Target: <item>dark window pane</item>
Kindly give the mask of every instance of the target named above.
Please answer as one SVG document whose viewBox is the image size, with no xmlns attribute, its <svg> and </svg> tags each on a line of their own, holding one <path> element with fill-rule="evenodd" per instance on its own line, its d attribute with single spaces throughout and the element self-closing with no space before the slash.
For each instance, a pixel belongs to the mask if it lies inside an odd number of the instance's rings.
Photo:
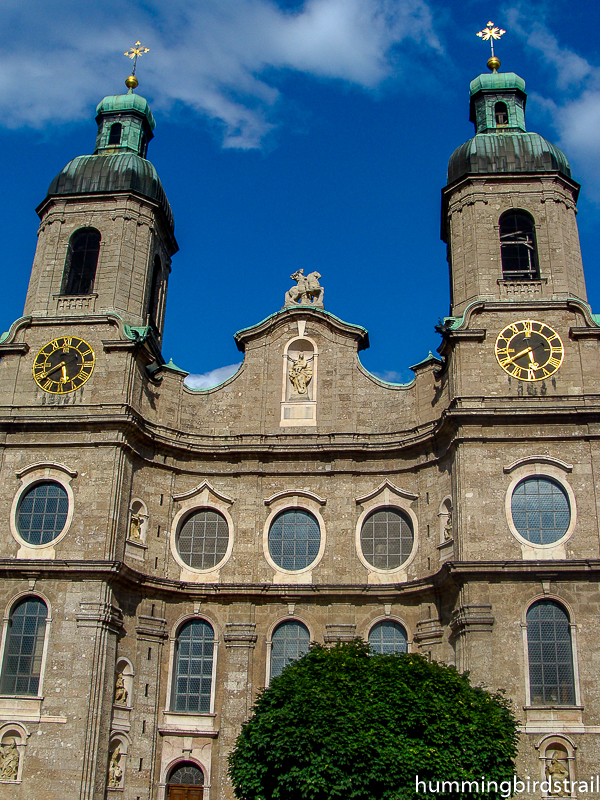
<svg viewBox="0 0 600 800">
<path fill-rule="evenodd" d="M 119 145 L 121 140 L 122 127 L 121 123 L 114 123 L 111 127 L 108 141 L 108 145 Z"/>
<path fill-rule="evenodd" d="M 552 601 L 539 601 L 532 605 L 527 614 L 527 631 L 531 702 L 540 705 L 557 704 L 575 704 L 573 661 L 569 620 L 561 606 Z"/>
<path fill-rule="evenodd" d="M 534 224 L 532 219 L 524 213 L 509 212 L 500 218 L 500 240 L 503 277 L 509 280 L 531 280 L 539 278 L 539 272 Z"/>
<path fill-rule="evenodd" d="M 47 615 L 47 606 L 37 598 L 27 598 L 19 603 L 14 609 L 10 618 L 0 685 L 0 693 L 11 695 L 27 695 L 36 696 L 38 692 Z"/>
<path fill-rule="evenodd" d="M 82 229 L 73 234 L 69 242 L 63 280 L 62 294 L 69 295 L 90 294 L 93 288 L 99 253 L 101 237 L 99 232 L 93 229 Z"/>
<path fill-rule="evenodd" d="M 30 544 L 37 545 L 47 544 L 59 536 L 66 524 L 68 509 L 68 497 L 66 491 L 61 485 L 54 482 L 38 483 L 24 493 L 18 507 L 16 520 L 18 532 L 23 539 Z"/>
<path fill-rule="evenodd" d="M 168 781 L 168 785 L 195 786 L 204 786 L 204 776 L 200 768 L 194 764 L 189 762 L 184 762 L 174 768 Z"/>
</svg>

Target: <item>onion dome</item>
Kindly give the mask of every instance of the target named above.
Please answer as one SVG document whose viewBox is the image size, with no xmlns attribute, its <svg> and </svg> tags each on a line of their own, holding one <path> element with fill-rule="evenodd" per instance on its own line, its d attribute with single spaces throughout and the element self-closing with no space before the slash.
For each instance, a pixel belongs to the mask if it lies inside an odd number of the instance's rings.
<svg viewBox="0 0 600 800">
<path fill-rule="evenodd" d="M 525 125 L 525 108 L 526 102 L 525 81 L 513 72 L 499 73 L 495 71 L 490 74 L 482 74 L 472 81 L 470 87 L 470 120 L 475 124 L 476 135 L 453 152 L 448 164 L 448 185 L 469 174 L 560 172 L 570 179 L 571 173 L 569 162 L 562 151 L 537 133 L 527 132 Z"/>
<path fill-rule="evenodd" d="M 173 214 L 155 167 L 146 159 L 148 143 L 153 137 L 155 122 L 146 99 L 130 91 L 128 94 L 105 97 L 96 108 L 98 131 L 94 153 L 86 156 L 78 156 L 67 164 L 51 183 L 47 193 L 47 198 L 66 195 L 132 192 L 157 202 L 164 212 L 171 233 L 174 228 Z"/>
</svg>

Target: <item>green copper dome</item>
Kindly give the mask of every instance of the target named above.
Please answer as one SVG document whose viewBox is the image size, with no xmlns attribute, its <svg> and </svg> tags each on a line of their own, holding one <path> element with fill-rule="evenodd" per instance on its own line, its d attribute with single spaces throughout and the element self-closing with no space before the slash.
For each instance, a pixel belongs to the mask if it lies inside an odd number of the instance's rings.
<svg viewBox="0 0 600 800">
<path fill-rule="evenodd" d="M 448 185 L 469 174 L 490 174 L 540 172 L 560 172 L 570 179 L 571 173 L 569 162 L 562 151 L 537 133 L 527 132 L 525 124 L 525 110 L 526 102 L 525 81 L 513 72 L 481 74 L 470 83 L 470 119 L 475 125 L 477 135 L 456 149 L 449 160 L 448 171 Z"/>
<path fill-rule="evenodd" d="M 123 192 L 132 192 L 155 201 L 162 207 L 172 233 L 174 226 L 173 215 L 165 193 L 154 166 L 146 158 L 148 144 L 153 137 L 155 122 L 146 99 L 130 91 L 126 94 L 106 97 L 98 104 L 96 119 L 98 130 L 94 155 L 79 156 L 67 164 L 51 183 L 47 193 L 48 197 L 66 195 Z"/>
<path fill-rule="evenodd" d="M 175 229 L 171 208 L 155 168 L 150 161 L 132 153 L 78 156 L 66 165 L 51 183 L 47 193 L 48 197 L 65 195 L 122 192 L 134 192 L 159 203 L 164 212 L 171 230 Z"/>
</svg>

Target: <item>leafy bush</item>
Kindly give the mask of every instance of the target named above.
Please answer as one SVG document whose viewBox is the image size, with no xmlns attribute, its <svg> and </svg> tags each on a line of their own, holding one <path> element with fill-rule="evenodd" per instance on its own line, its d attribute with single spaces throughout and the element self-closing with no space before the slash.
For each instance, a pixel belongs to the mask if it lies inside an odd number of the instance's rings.
<svg viewBox="0 0 600 800">
<path fill-rule="evenodd" d="M 328 647 L 313 643 L 307 655 L 289 665 L 258 698 L 252 718 L 244 725 L 229 760 L 229 773 L 239 800 L 404 800 L 442 797 L 446 800 L 473 797 L 469 792 L 446 791 L 443 795 L 416 789 L 415 779 L 438 781 L 500 781 L 512 781 L 518 739 L 517 724 L 506 697 L 471 685 L 467 675 L 414 654 L 374 655 L 361 639 Z M 498 791 L 477 793 L 479 800 L 499 797 Z"/>
</svg>

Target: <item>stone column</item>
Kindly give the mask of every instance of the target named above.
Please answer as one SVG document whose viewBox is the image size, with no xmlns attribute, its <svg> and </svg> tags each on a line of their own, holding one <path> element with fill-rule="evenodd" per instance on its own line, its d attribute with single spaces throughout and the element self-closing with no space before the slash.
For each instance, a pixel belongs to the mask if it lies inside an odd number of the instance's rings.
<svg viewBox="0 0 600 800">
<path fill-rule="evenodd" d="M 90 661 L 89 702 L 85 728 L 82 758 L 82 774 L 79 800 L 103 800 L 105 796 L 109 738 L 112 707 L 117 636 L 122 630 L 123 613 L 111 603 L 112 593 L 108 587 L 103 587 L 103 599 L 96 602 L 81 602 L 76 621 L 81 637 L 89 643 Z"/>
<path fill-rule="evenodd" d="M 219 766 L 219 773 L 211 777 L 211 800 L 234 800 L 233 789 L 227 775 L 227 757 L 233 748 L 241 727 L 240 723 L 248 719 L 253 701 L 252 666 L 255 644 L 257 640 L 256 623 L 248 621 L 233 621 L 226 624 L 224 636 L 226 659 L 225 669 L 218 671 L 225 676 L 222 699 L 220 731 L 218 742 L 220 756 L 217 762 Z"/>
</svg>

